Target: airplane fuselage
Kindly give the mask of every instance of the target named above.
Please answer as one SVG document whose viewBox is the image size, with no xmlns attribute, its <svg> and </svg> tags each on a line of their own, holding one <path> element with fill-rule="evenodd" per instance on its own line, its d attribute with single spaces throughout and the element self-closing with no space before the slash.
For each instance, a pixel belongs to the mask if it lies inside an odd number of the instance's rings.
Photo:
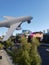
<svg viewBox="0 0 49 65">
<path fill-rule="evenodd" d="M 17 18 L 4 20 L 0 22 L 0 27 L 9 27 L 13 24 L 20 22 L 24 22 L 32 19 L 32 17 L 30 16 L 24 16 L 22 17 L 17 17 Z"/>
</svg>

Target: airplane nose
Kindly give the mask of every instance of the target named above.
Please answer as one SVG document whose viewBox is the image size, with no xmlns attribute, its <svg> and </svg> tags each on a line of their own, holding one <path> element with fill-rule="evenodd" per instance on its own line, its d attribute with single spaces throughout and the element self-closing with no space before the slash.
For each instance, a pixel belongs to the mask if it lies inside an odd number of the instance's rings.
<svg viewBox="0 0 49 65">
<path fill-rule="evenodd" d="M 34 18 L 32 16 L 28 16 L 29 21 L 30 20 Z"/>
<path fill-rule="evenodd" d="M 30 15 L 30 19 L 33 19 L 32 15 L 31 17 Z"/>
</svg>

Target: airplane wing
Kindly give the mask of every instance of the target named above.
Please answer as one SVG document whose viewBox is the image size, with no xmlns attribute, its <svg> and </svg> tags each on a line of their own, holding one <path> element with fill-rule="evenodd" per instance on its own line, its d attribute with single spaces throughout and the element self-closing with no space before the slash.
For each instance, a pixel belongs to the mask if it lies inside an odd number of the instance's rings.
<svg viewBox="0 0 49 65">
<path fill-rule="evenodd" d="M 8 19 L 15 19 L 17 17 L 7 16 L 2 16 L 3 18 Z"/>
<path fill-rule="evenodd" d="M 18 23 L 11 25 L 4 38 L 3 37 L 3 41 L 4 41 L 8 40 L 10 36 L 11 36 L 13 32 L 21 23 L 20 21 L 19 23 Z"/>
</svg>

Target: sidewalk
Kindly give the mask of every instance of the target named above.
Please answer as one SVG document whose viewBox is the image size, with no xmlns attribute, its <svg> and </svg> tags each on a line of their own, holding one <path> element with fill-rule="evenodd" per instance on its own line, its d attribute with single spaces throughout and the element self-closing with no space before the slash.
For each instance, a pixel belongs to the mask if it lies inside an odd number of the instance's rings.
<svg viewBox="0 0 49 65">
<path fill-rule="evenodd" d="M 2 56 L 2 59 L 0 59 L 0 65 L 14 65 L 12 62 L 12 61 L 8 55 L 7 54 L 5 50 L 0 50 L 0 56 Z"/>
</svg>

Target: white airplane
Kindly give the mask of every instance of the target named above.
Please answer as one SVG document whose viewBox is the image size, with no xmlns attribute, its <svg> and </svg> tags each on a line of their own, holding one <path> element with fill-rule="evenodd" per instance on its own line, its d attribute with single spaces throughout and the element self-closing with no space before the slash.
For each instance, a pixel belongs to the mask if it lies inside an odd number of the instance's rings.
<svg viewBox="0 0 49 65">
<path fill-rule="evenodd" d="M 21 29 L 20 26 L 23 22 L 27 21 L 29 23 L 32 21 L 30 20 L 34 17 L 28 16 L 16 17 L 6 16 L 4 16 L 2 17 L 6 19 L 2 21 L 0 21 L 0 27 L 5 27 L 9 28 L 9 29 L 4 37 L 2 41 L 5 41 L 9 39 L 9 38 L 12 34 L 15 29 L 17 30 Z"/>
</svg>

